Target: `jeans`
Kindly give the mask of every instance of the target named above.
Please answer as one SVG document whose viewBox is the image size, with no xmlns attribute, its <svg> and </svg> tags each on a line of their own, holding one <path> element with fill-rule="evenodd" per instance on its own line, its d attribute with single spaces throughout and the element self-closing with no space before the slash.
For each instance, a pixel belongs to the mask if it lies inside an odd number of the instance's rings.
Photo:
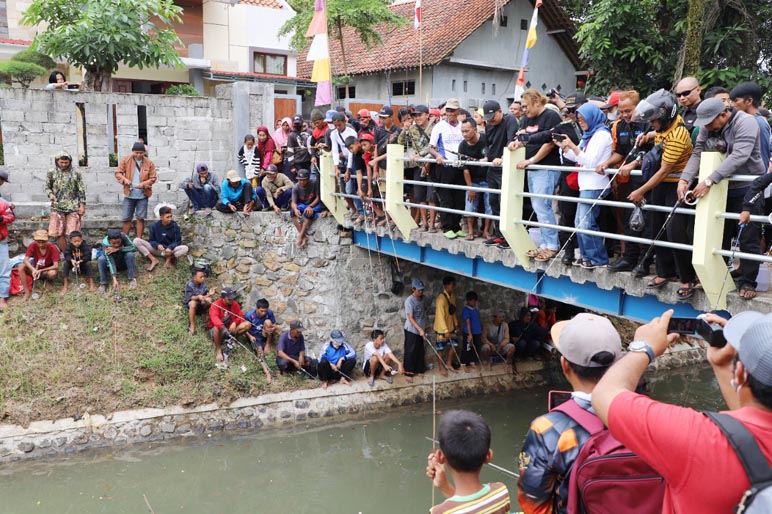
<svg viewBox="0 0 772 514">
<path fill-rule="evenodd" d="M 346 194 L 351 195 L 357 195 L 357 178 L 355 173 L 352 173 L 350 179 L 345 183 L 346 189 Z M 359 214 L 363 215 L 365 214 L 363 201 L 357 197 L 353 201 L 355 208 Z M 366 177 L 363 176 L 362 185 L 366 193 Z"/>
<path fill-rule="evenodd" d="M 490 203 L 490 193 L 476 192 L 476 197 L 474 202 L 469 201 L 469 192 L 466 192 L 465 201 L 465 211 L 473 213 L 478 212 L 481 202 L 484 206 L 484 213 L 488 215 L 492 215 L 492 211 Z M 489 187 L 486 181 L 480 182 L 472 182 L 473 187 L 485 188 Z"/>
<path fill-rule="evenodd" d="M 437 190 L 441 207 L 456 210 L 462 210 L 464 205 L 465 196 L 465 192 L 461 190 L 444 188 L 438 188 Z M 438 175 L 439 182 L 443 184 L 460 185 L 465 185 L 462 169 L 449 166 L 438 166 L 435 167 Z M 443 212 L 441 218 L 443 231 L 460 231 L 460 227 L 461 215 L 454 213 Z"/>
<path fill-rule="evenodd" d="M 277 198 L 274 198 L 274 204 L 281 209 L 288 207 L 291 199 L 292 193 L 292 189 L 288 189 L 281 192 Z M 264 189 L 262 187 L 258 187 L 256 191 L 257 198 L 262 204 L 264 208 L 270 207 L 269 206 L 267 199 L 268 192 Z"/>
<path fill-rule="evenodd" d="M 9 263 L 9 251 L 7 242 L 0 242 L 0 298 L 8 298 L 9 294 L 11 270 Z"/>
<path fill-rule="evenodd" d="M 260 204 L 263 209 L 265 209 L 269 207 L 266 197 L 266 190 L 261 186 L 255 187 L 255 195 L 257 200 Z"/>
<path fill-rule="evenodd" d="M 192 205 L 195 211 L 207 208 L 214 208 L 218 200 L 218 191 L 210 184 L 205 184 L 202 189 L 192 188 L 185 188 L 184 190 Z"/>
<path fill-rule="evenodd" d="M 486 179 L 489 188 L 501 190 L 502 184 L 502 173 L 501 168 L 489 168 L 487 172 Z M 489 193 L 489 202 L 492 215 L 496 216 L 500 216 L 500 209 L 501 195 L 497 194 Z M 493 237 L 501 237 L 501 233 L 499 229 L 499 222 L 493 220 L 491 226 Z"/>
<path fill-rule="evenodd" d="M 609 261 L 603 238 L 599 236 L 577 233 L 577 237 L 582 258 L 596 265 L 606 265 Z M 575 219 L 575 227 L 578 229 L 599 231 L 598 216 L 601 206 L 583 203 L 577 204 L 577 211 Z M 579 192 L 579 198 L 595 200 L 606 196 L 608 189 L 603 190 L 583 190 Z"/>
<path fill-rule="evenodd" d="M 98 261 L 98 267 L 100 275 L 100 285 L 107 285 L 109 277 L 121 271 L 127 270 L 128 280 L 133 280 L 135 277 L 135 252 L 121 252 L 119 251 L 109 256 L 105 254 L 99 256 Z M 108 258 L 110 262 L 108 264 Z"/>
<path fill-rule="evenodd" d="M 535 171 L 528 171 L 528 188 L 531 193 L 553 195 L 561 177 L 561 172 L 554 170 L 539 170 Z M 552 200 L 531 198 L 531 202 L 533 209 L 536 214 L 538 222 L 555 225 L 556 223 L 555 217 L 552 207 Z M 556 251 L 560 248 L 559 243 L 558 230 L 540 227 L 542 242 L 542 247 L 551 250 Z"/>
</svg>

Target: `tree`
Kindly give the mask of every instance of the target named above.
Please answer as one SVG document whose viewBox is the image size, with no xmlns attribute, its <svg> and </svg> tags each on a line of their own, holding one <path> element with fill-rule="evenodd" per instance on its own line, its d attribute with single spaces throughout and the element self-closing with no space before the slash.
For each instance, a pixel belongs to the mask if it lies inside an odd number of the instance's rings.
<svg viewBox="0 0 772 514">
<path fill-rule="evenodd" d="M 44 68 L 44 69 L 51 70 L 56 67 L 56 62 L 50 57 L 31 48 L 27 48 L 13 55 L 10 60 L 31 63 L 35 64 Z"/>
<path fill-rule="evenodd" d="M 47 24 L 45 31 L 37 34 L 32 47 L 56 58 L 64 58 L 71 64 L 85 69 L 87 87 L 96 91 L 108 90 L 111 76 L 115 73 L 121 63 L 131 67 L 180 66 L 181 61 L 174 46 L 181 43 L 171 24 L 181 22 L 180 14 L 183 9 L 175 5 L 172 0 L 43 0 L 34 0 L 21 18 L 22 23 L 28 25 Z"/>
<path fill-rule="evenodd" d="M 409 22 L 403 17 L 396 14 L 390 9 L 386 0 L 328 0 L 326 5 L 328 30 L 329 37 L 337 40 L 340 46 L 343 59 L 342 67 L 346 76 L 346 61 L 343 31 L 345 27 L 351 27 L 368 49 L 383 41 L 379 33 L 385 28 L 403 26 Z M 314 0 L 289 0 L 290 5 L 297 14 L 283 25 L 279 32 L 279 36 L 291 36 L 290 46 L 299 51 L 305 48 L 309 43 L 309 39 L 305 35 L 314 13 Z"/>
<path fill-rule="evenodd" d="M 32 81 L 46 73 L 46 69 L 33 63 L 24 62 L 12 60 L 0 63 L 0 74 L 9 76 L 14 82 L 18 82 L 24 89 L 27 89 Z"/>
</svg>

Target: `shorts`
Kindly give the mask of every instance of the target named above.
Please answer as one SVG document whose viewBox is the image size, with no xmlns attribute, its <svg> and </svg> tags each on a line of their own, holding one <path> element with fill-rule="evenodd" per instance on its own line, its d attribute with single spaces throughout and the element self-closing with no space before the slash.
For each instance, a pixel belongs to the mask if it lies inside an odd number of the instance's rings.
<svg viewBox="0 0 772 514">
<path fill-rule="evenodd" d="M 452 336 L 448 339 L 445 339 L 438 335 L 435 342 L 435 348 L 439 351 L 443 351 L 447 347 L 451 346 L 458 347 L 458 342 L 456 338 Z"/>
<path fill-rule="evenodd" d="M 66 236 L 75 231 L 80 231 L 81 227 L 81 216 L 75 211 L 66 213 L 53 210 L 50 213 L 50 218 L 48 231 L 50 237 Z"/>
<path fill-rule="evenodd" d="M 414 203 L 434 203 L 434 186 L 425 186 L 413 185 L 413 193 Z M 414 168 L 413 173 L 413 180 L 426 182 L 427 178 L 421 176 L 422 168 Z"/>
<path fill-rule="evenodd" d="M 201 314 L 205 312 L 206 308 L 203 302 L 199 301 L 196 306 L 196 314 Z M 184 306 L 186 310 L 189 310 L 190 306 L 189 307 L 189 302 L 185 302 Z"/>
<path fill-rule="evenodd" d="M 224 327 L 223 327 L 219 329 L 220 331 L 221 341 L 222 341 L 230 335 L 229 331 Z M 214 339 L 215 330 L 217 330 L 216 327 L 213 327 L 209 329 L 209 334 L 212 339 Z"/>
<path fill-rule="evenodd" d="M 369 360 L 365 362 L 363 370 L 363 374 L 367 377 L 369 377 L 371 369 Z M 375 366 L 375 370 L 374 371 L 373 376 L 378 376 L 381 371 L 383 371 L 383 367 L 379 361 Z"/>
<path fill-rule="evenodd" d="M 500 352 L 494 345 L 495 351 L 490 357 L 492 362 L 503 362 L 506 357 L 506 355 L 510 350 L 515 348 L 515 345 L 511 343 L 507 343 Z"/>
<path fill-rule="evenodd" d="M 139 220 L 144 220 L 147 218 L 148 198 L 139 199 L 135 199 L 124 196 L 122 204 L 121 221 L 126 222 L 131 221 L 134 216 Z"/>
<path fill-rule="evenodd" d="M 256 351 L 260 350 L 260 351 L 264 350 L 264 349 L 266 345 L 266 341 L 262 336 L 260 337 L 256 337 L 254 342 L 253 343 L 250 339 L 250 345 L 253 350 Z"/>
<path fill-rule="evenodd" d="M 313 220 L 317 218 L 319 214 L 322 210 L 322 204 L 320 201 L 313 209 L 313 216 L 308 216 L 303 212 L 307 206 L 301 203 L 298 203 L 298 209 L 301 213 L 301 217 Z M 293 210 L 290 210 L 291 217 L 295 217 L 295 214 Z"/>
</svg>

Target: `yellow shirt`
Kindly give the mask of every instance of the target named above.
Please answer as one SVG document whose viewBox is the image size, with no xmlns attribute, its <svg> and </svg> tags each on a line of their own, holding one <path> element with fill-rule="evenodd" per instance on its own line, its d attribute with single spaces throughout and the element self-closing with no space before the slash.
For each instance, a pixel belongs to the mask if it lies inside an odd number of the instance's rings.
<svg viewBox="0 0 772 514">
<path fill-rule="evenodd" d="M 663 143 L 662 158 L 662 162 L 667 163 L 672 165 L 671 174 L 680 174 L 686 166 L 692 153 L 693 147 L 690 133 L 686 128 L 680 114 L 674 120 L 668 129 L 662 132 L 656 132 L 654 143 L 656 145 Z M 678 178 L 674 178 L 666 177 L 663 182 L 678 182 Z"/>
<path fill-rule="evenodd" d="M 458 322 L 455 313 L 456 301 L 455 294 L 443 291 L 437 298 L 435 310 L 434 331 L 438 334 L 443 334 L 457 330 L 458 326 Z M 453 314 L 450 313 L 450 305 L 455 309 Z"/>
</svg>

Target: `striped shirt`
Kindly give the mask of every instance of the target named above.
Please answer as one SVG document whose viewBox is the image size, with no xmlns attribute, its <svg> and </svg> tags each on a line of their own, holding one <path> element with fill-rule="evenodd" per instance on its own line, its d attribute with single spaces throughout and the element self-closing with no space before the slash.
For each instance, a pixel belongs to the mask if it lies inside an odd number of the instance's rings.
<svg viewBox="0 0 772 514">
<path fill-rule="evenodd" d="M 663 143 L 662 162 L 667 163 L 672 165 L 671 174 L 680 174 L 686 166 L 692 153 L 693 147 L 691 136 L 689 132 L 684 125 L 684 121 L 679 114 L 674 120 L 668 129 L 662 132 L 656 132 L 654 143 L 656 145 Z M 678 182 L 678 178 L 665 178 L 663 182 Z"/>
<path fill-rule="evenodd" d="M 465 496 L 452 496 L 439 505 L 435 506 L 430 510 L 430 514 L 509 514 L 510 510 L 510 499 L 508 490 L 504 484 L 496 482 L 497 483 L 486 484 L 477 492 L 471 495 Z"/>
</svg>

